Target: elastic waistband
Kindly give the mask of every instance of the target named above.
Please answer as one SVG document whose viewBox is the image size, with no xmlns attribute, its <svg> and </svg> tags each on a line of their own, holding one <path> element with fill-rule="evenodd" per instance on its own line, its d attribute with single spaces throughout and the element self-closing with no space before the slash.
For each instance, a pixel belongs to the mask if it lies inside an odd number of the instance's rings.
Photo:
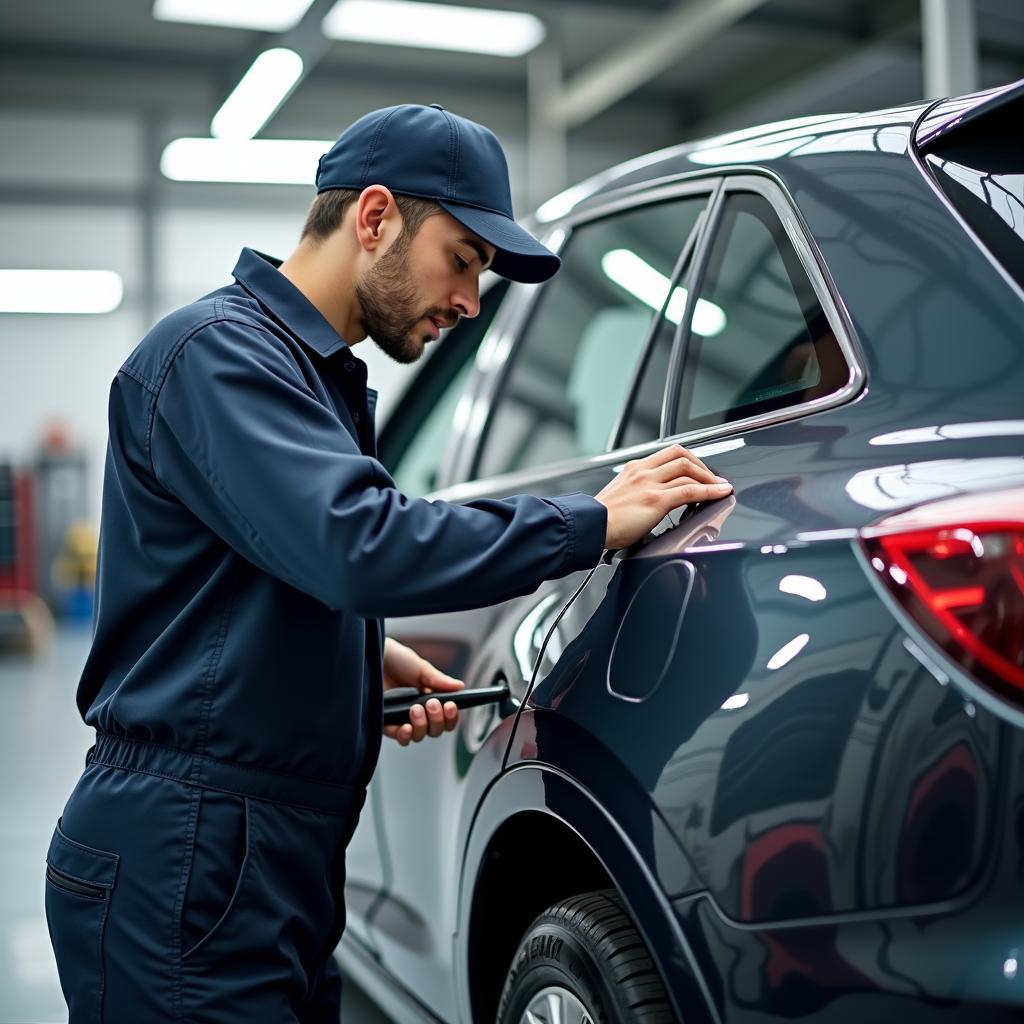
<svg viewBox="0 0 1024 1024">
<path fill-rule="evenodd" d="M 308 779 L 269 769 L 230 762 L 146 741 L 98 732 L 96 742 L 86 755 L 87 765 L 100 765 L 162 777 L 193 786 L 340 815 L 360 811 L 366 790 L 350 786 Z"/>
</svg>

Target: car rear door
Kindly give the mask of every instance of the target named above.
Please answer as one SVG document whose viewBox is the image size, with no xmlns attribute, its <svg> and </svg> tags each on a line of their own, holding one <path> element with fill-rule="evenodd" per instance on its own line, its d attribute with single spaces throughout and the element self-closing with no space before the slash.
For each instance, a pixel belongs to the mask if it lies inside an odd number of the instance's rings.
<svg viewBox="0 0 1024 1024">
<path fill-rule="evenodd" d="M 509 764 L 534 757 L 568 769 L 613 813 L 671 897 L 696 884 L 718 889 L 723 907 L 740 915 L 735 886 L 742 843 L 709 840 L 724 828 L 750 828 L 754 812 L 803 793 L 826 797 L 856 708 L 843 701 L 853 690 L 842 683 L 820 689 L 824 699 L 812 744 L 801 752 L 819 761 L 820 772 L 767 771 L 743 781 L 731 798 L 717 786 L 721 772 L 768 742 L 744 740 L 749 679 L 767 664 L 767 679 L 798 657 L 808 637 L 785 630 L 810 622 L 822 584 L 797 567 L 802 557 L 794 553 L 780 591 L 779 556 L 788 553 L 797 533 L 835 524 L 801 500 L 802 473 L 817 468 L 839 430 L 817 419 L 801 432 L 792 426 L 809 416 L 840 408 L 858 393 L 864 379 L 848 329 L 781 189 L 764 176 L 727 176 L 717 196 L 692 271 L 663 310 L 662 327 L 617 433 L 618 459 L 603 472 L 678 440 L 734 484 L 735 494 L 722 501 L 672 512 L 644 542 L 601 565 L 552 615 L 554 625 L 543 644 L 527 706 L 509 750 Z M 663 838 L 672 832 L 697 872 L 679 871 L 678 858 L 666 855 Z M 866 591 L 860 569 L 851 562 L 845 582 L 851 591 Z M 780 595 L 796 609 L 765 613 L 758 605 Z M 659 445 L 648 444 L 652 408 L 659 412 Z"/>
<path fill-rule="evenodd" d="M 616 202 L 570 225 L 560 273 L 543 287 L 513 287 L 523 305 L 516 322 L 492 333 L 479 357 L 484 377 L 462 419 L 468 429 L 456 472 L 472 481 L 450 486 L 436 496 L 454 501 L 522 493 L 550 496 L 580 490 L 595 494 L 613 475 L 610 465 L 595 471 L 590 463 L 604 457 L 631 389 L 660 325 L 659 311 L 677 283 L 698 238 L 714 182 L 701 179 Z M 404 750 L 386 742 L 373 786 L 373 798 L 385 868 L 381 896 L 370 918 L 375 945 L 392 975 L 443 1018 L 454 1013 L 456 966 L 451 960 L 461 848 L 476 801 L 500 769 L 516 702 L 465 711 L 458 731 Z M 502 604 L 464 613 L 389 620 L 387 632 L 475 687 L 507 682 L 513 698 L 522 699 L 551 618 L 587 573 L 541 584 L 534 593 Z M 656 436 L 661 400 L 660 390 L 651 429 Z"/>
</svg>

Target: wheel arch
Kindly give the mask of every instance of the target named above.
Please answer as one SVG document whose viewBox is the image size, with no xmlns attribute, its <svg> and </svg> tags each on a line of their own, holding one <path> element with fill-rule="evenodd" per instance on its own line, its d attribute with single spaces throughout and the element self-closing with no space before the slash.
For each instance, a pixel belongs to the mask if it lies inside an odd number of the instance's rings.
<svg viewBox="0 0 1024 1024">
<path fill-rule="evenodd" d="M 465 847 L 459 893 L 459 929 L 455 937 L 455 960 L 461 1016 L 464 1021 L 492 1022 L 506 972 L 521 935 L 541 910 L 570 895 L 602 888 L 617 889 L 640 931 L 665 984 L 678 1019 L 689 1024 L 711 1024 L 717 1017 L 688 945 L 667 898 L 626 835 L 588 791 L 568 775 L 550 766 L 531 764 L 514 767 L 494 781 L 478 807 Z"/>
</svg>

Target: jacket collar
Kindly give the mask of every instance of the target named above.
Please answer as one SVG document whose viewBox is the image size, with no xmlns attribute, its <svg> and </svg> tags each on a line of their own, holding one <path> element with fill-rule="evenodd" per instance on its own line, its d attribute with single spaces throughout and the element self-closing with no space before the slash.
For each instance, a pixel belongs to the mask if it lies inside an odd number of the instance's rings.
<svg viewBox="0 0 1024 1024">
<path fill-rule="evenodd" d="M 237 282 L 262 305 L 300 341 L 325 358 L 345 349 L 350 358 L 358 360 L 348 345 L 310 301 L 291 281 L 278 271 L 282 261 L 245 247 L 242 251 L 232 273 Z"/>
</svg>

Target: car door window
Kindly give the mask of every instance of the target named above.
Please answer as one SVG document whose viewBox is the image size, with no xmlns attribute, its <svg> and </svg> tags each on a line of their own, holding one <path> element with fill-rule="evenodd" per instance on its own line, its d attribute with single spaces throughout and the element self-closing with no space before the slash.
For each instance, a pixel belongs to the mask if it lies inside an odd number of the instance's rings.
<svg viewBox="0 0 1024 1024">
<path fill-rule="evenodd" d="M 638 371 L 638 380 L 631 397 L 618 438 L 613 441 L 614 447 L 626 447 L 657 439 L 661 434 L 661 416 L 673 345 L 685 310 L 686 290 L 679 282 L 683 280 L 692 262 L 695 237 L 698 233 L 699 220 L 694 225 L 684 250 L 685 260 L 675 273 L 676 283 L 669 298 L 660 311 L 658 323 L 648 344 Z"/>
<path fill-rule="evenodd" d="M 563 267 L 541 294 L 522 338 L 516 347 L 486 429 L 475 475 L 484 477 L 605 451 L 653 320 L 667 296 L 674 264 L 707 199 L 695 196 L 638 207 L 585 224 L 574 231 L 563 254 Z"/>
<path fill-rule="evenodd" d="M 692 309 L 674 433 L 734 421 L 817 398 L 840 390 L 849 381 L 849 369 L 823 307 L 778 216 L 766 198 L 752 191 L 727 194 L 698 295 Z"/>
<path fill-rule="evenodd" d="M 379 443 L 381 461 L 389 470 L 402 492 L 411 497 L 421 497 L 436 489 L 449 442 L 454 433 L 454 417 L 459 400 L 468 387 L 479 346 L 508 290 L 509 282 L 501 279 L 481 296 L 481 308 L 477 317 L 462 321 L 446 335 L 437 352 L 427 362 L 388 423 Z"/>
</svg>

